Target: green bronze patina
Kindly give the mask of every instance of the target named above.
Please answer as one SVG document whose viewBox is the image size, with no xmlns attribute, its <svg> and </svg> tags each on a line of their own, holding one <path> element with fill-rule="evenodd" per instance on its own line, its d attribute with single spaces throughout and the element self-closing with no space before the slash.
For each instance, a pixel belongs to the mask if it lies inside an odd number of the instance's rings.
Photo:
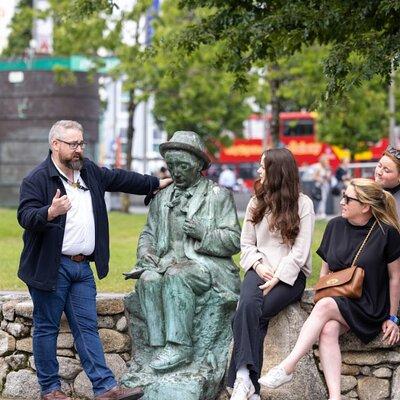
<svg viewBox="0 0 400 400">
<path fill-rule="evenodd" d="M 151 203 L 147 223 L 139 239 L 137 254 L 137 264 L 133 270 L 125 275 L 129 278 L 140 277 L 136 285 L 136 291 L 127 296 L 125 302 L 130 318 L 133 352 L 129 371 L 122 379 L 122 383 L 127 387 L 145 386 L 145 400 L 210 400 L 215 398 L 219 392 L 226 369 L 231 333 L 230 320 L 238 299 L 240 280 L 237 266 L 233 263 L 232 256 L 240 250 L 240 228 L 232 194 L 201 175 L 201 171 L 208 168 L 210 161 L 205 152 L 205 147 L 199 136 L 193 132 L 179 131 L 174 134 L 170 141 L 161 145 L 160 149 L 175 182 L 157 194 Z"/>
</svg>

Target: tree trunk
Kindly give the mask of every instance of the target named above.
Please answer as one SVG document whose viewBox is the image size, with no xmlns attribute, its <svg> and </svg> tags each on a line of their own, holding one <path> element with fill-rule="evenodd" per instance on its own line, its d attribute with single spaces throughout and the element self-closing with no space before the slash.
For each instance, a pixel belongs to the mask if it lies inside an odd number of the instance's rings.
<svg viewBox="0 0 400 400">
<path fill-rule="evenodd" d="M 278 92 L 281 82 L 278 75 L 279 71 L 279 66 L 276 64 L 271 64 L 271 79 L 269 80 L 271 93 L 271 117 L 270 128 L 272 143 L 271 143 L 273 148 L 278 148 L 280 143 L 279 134 L 280 123 L 279 118 L 279 114 L 281 110 L 281 104 Z"/>
<path fill-rule="evenodd" d="M 132 163 L 133 159 L 132 155 L 134 135 L 134 118 L 135 112 L 137 105 L 135 102 L 135 93 L 134 89 L 129 89 L 128 119 L 127 137 L 126 158 L 126 170 L 131 172 L 132 168 Z M 130 194 L 122 193 L 121 196 L 121 211 L 129 214 L 130 200 Z"/>
</svg>

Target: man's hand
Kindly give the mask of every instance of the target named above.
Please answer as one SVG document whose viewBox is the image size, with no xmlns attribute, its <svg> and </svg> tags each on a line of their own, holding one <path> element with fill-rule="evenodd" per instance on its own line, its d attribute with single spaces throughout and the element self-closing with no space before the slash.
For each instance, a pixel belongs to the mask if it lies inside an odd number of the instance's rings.
<svg viewBox="0 0 400 400">
<path fill-rule="evenodd" d="M 398 342 L 400 338 L 399 333 L 399 327 L 397 324 L 390 320 L 385 320 L 382 325 L 382 330 L 383 334 L 382 341 L 386 340 L 389 345 L 393 345 L 397 343 Z"/>
<path fill-rule="evenodd" d="M 193 238 L 198 240 L 202 240 L 204 233 L 205 228 L 204 227 L 200 222 L 198 219 L 194 218 L 195 219 L 186 219 L 184 224 L 183 226 L 183 230 L 185 234 Z"/>
<path fill-rule="evenodd" d="M 158 190 L 164 189 L 165 188 L 173 182 L 173 179 L 171 178 L 163 178 L 165 179 L 160 179 L 159 182 L 160 182 L 159 184 L 159 188 Z"/>
<path fill-rule="evenodd" d="M 57 217 L 57 216 L 65 214 L 70 210 L 72 206 L 70 201 L 67 196 L 68 195 L 64 195 L 60 197 L 61 193 L 59 189 L 57 189 L 56 193 L 48 210 L 48 221 L 50 221 Z"/>
<path fill-rule="evenodd" d="M 266 296 L 276 285 L 279 281 L 280 280 L 276 277 L 273 277 L 273 278 L 262 285 L 259 286 L 260 289 L 263 290 L 263 296 Z"/>
<path fill-rule="evenodd" d="M 274 271 L 268 266 L 264 264 L 260 263 L 259 263 L 254 267 L 253 268 L 255 271 L 259 276 L 261 278 L 266 281 L 268 281 L 272 279 L 274 274 Z"/>
</svg>

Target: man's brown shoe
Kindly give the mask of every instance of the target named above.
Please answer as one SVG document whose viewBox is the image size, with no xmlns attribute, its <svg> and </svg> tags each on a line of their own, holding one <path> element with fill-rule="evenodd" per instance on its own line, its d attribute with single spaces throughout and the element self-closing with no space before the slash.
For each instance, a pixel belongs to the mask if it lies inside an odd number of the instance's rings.
<svg viewBox="0 0 400 400">
<path fill-rule="evenodd" d="M 117 386 L 104 393 L 101 395 L 95 397 L 95 400 L 135 400 L 141 398 L 144 394 L 143 390 L 139 387 L 133 388 L 125 388 Z"/>
<path fill-rule="evenodd" d="M 41 399 L 44 400 L 72 400 L 71 398 L 65 395 L 62 391 L 58 390 L 55 390 L 47 394 L 41 396 Z"/>
</svg>

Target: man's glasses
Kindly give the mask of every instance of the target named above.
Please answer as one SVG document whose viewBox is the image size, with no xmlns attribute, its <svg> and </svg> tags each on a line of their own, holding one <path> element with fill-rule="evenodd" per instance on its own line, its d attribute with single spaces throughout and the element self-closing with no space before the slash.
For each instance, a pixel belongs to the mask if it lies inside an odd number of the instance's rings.
<svg viewBox="0 0 400 400">
<path fill-rule="evenodd" d="M 356 201 L 360 203 L 362 203 L 359 199 L 349 196 L 344 192 L 342 194 L 342 198 L 347 206 L 347 204 L 348 204 L 350 200 L 352 200 Z"/>
<path fill-rule="evenodd" d="M 386 150 L 386 152 L 387 152 L 395 157 L 400 160 L 400 150 L 398 150 L 390 145 L 389 145 Z"/>
<path fill-rule="evenodd" d="M 82 150 L 83 149 L 85 148 L 87 143 L 85 141 L 77 142 L 69 142 L 59 139 L 57 139 L 57 140 L 66 144 L 70 146 L 68 147 L 72 150 L 75 150 L 80 146 Z"/>
</svg>

